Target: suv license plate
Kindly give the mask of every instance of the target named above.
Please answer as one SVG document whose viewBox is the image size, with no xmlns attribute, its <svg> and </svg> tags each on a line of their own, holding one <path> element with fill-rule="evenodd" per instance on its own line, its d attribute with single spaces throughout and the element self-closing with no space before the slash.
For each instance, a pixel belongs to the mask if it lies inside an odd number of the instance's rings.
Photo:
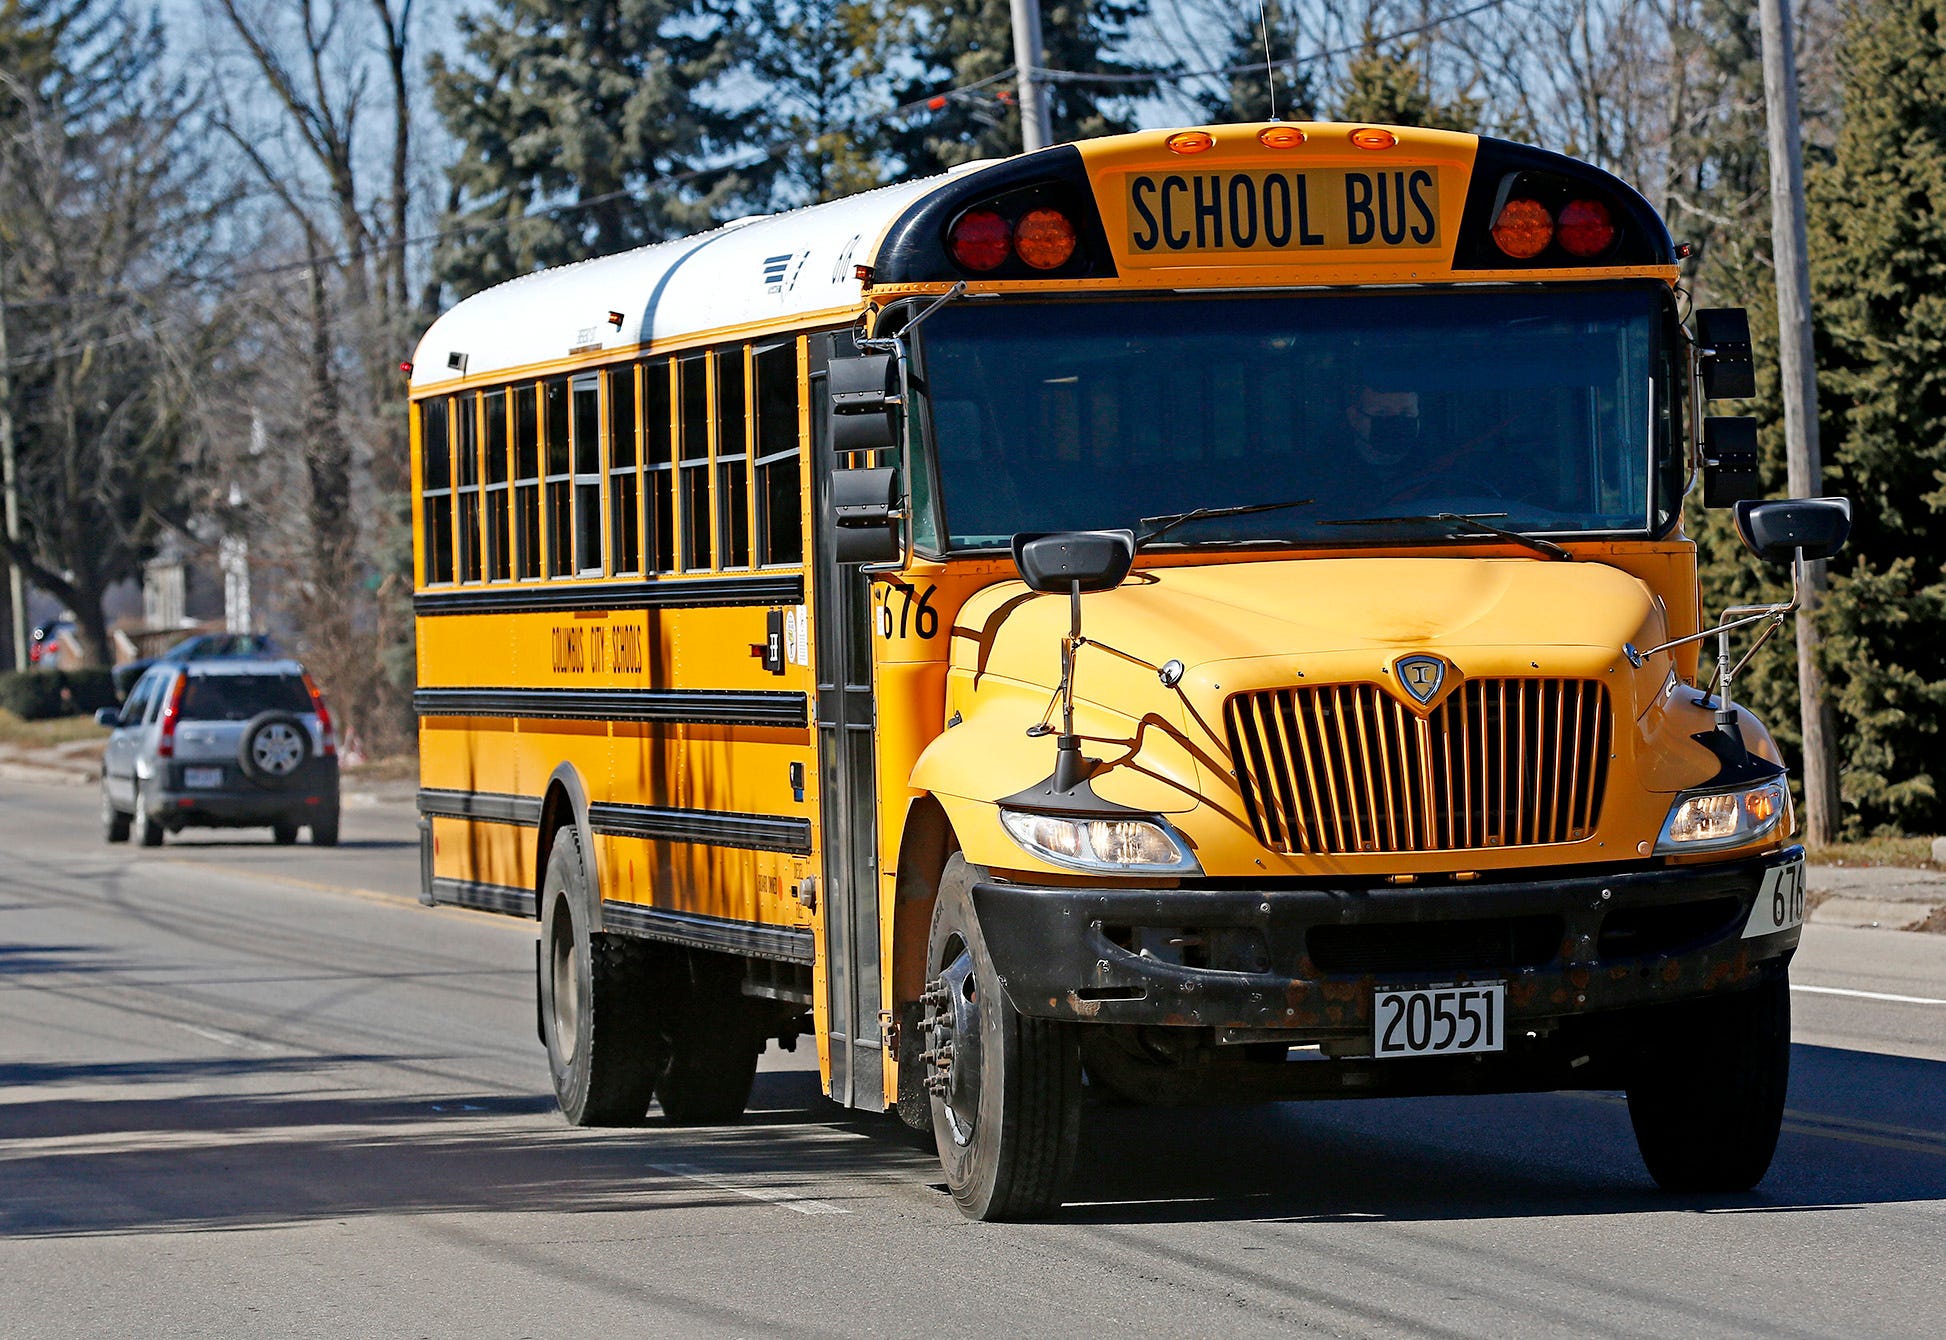
<svg viewBox="0 0 1946 1340">
<path fill-rule="evenodd" d="M 219 767 L 188 767 L 184 773 L 184 784 L 186 788 L 211 789 L 220 787 L 223 782 L 223 769 Z"/>
<path fill-rule="evenodd" d="M 1505 983 L 1499 982 L 1408 989 L 1380 989 L 1373 994 L 1374 1052 L 1375 1057 L 1437 1055 L 1497 1052 L 1504 1049 Z"/>
</svg>

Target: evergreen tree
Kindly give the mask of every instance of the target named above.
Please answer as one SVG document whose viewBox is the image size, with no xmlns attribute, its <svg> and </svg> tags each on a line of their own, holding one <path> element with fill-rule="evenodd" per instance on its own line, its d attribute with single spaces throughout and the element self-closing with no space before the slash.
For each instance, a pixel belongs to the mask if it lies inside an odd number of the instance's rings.
<svg viewBox="0 0 1946 1340">
<path fill-rule="evenodd" d="M 996 78 L 1015 65 L 1008 0 L 916 0 L 907 10 L 902 36 L 906 55 L 919 69 L 898 91 L 898 101 L 915 109 L 894 132 L 892 145 L 908 176 L 922 176 L 971 159 L 1009 156 L 1020 151 L 1021 139 L 1014 78 Z M 1041 7 L 1046 67 L 1059 72 L 1142 76 L 1147 68 L 1115 53 L 1131 21 L 1146 12 L 1146 0 L 1050 0 Z M 1113 105 L 1152 92 L 1152 82 L 1140 79 L 1109 84 L 1065 81 L 1043 82 L 1041 92 L 1051 103 L 1053 135 L 1056 142 L 1125 131 L 1133 126 Z"/>
<path fill-rule="evenodd" d="M 436 54 L 429 63 L 435 105 L 461 150 L 448 172 L 461 232 L 443 244 L 435 264 L 456 297 L 536 268 L 612 253 L 693 230 L 742 185 L 726 174 L 698 177 L 710 150 L 727 137 L 730 117 L 707 106 L 696 95 L 730 66 L 732 47 L 727 16 L 695 0 L 497 0 L 493 8 L 459 19 L 464 57 L 456 63 Z"/>
<path fill-rule="evenodd" d="M 1412 43 L 1383 50 L 1373 30 L 1367 26 L 1360 51 L 1349 61 L 1336 112 L 1339 120 L 1472 131 L 1479 125 L 1478 105 L 1463 97 L 1446 104 L 1435 101 L 1425 68 L 1417 59 L 1417 49 Z"/>
<path fill-rule="evenodd" d="M 1251 122 L 1269 119 L 1273 108 L 1278 119 L 1302 120 L 1315 118 L 1318 98 L 1308 67 L 1289 63 L 1298 53 L 1299 17 L 1286 2 L 1267 0 L 1261 12 L 1253 6 L 1244 6 L 1233 21 L 1223 65 L 1232 72 L 1223 91 L 1200 99 L 1211 122 Z M 1266 58 L 1266 30 L 1270 53 Z"/>
<path fill-rule="evenodd" d="M 1840 783 L 1853 828 L 1936 833 L 1946 827 L 1946 807 L 1940 792 L 1940 731 L 1946 712 L 1946 293 L 1946 219 L 1938 205 L 1946 196 L 1946 0 L 1880 0 L 1857 11 L 1848 28 L 1844 118 L 1832 162 L 1809 173 L 1810 255 L 1819 352 L 1823 457 L 1828 488 L 1853 498 L 1852 548 L 1833 565 L 1831 591 L 1820 617 L 1846 758 Z"/>
<path fill-rule="evenodd" d="M 762 87 L 762 101 L 749 117 L 777 139 L 772 188 L 777 204 L 785 207 L 832 200 L 883 184 L 888 175 L 886 134 L 881 116 L 887 110 L 884 83 L 887 38 L 874 6 L 866 0 L 752 0 L 746 27 L 751 35 L 746 67 Z"/>
</svg>

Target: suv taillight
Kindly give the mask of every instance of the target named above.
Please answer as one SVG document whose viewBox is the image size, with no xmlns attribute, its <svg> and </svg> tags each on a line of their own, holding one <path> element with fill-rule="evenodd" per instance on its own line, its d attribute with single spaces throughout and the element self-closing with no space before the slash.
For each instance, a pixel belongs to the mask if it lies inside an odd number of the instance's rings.
<svg viewBox="0 0 1946 1340">
<path fill-rule="evenodd" d="M 336 754 L 334 729 L 331 715 L 319 688 L 307 672 L 302 677 L 303 683 L 310 696 L 314 711 L 318 718 L 321 742 L 321 753 L 325 756 L 332 756 Z"/>
<path fill-rule="evenodd" d="M 160 734 L 157 750 L 158 757 L 168 758 L 173 756 L 173 739 L 180 715 L 180 710 L 188 676 L 184 674 L 177 678 L 160 720 Z"/>
</svg>

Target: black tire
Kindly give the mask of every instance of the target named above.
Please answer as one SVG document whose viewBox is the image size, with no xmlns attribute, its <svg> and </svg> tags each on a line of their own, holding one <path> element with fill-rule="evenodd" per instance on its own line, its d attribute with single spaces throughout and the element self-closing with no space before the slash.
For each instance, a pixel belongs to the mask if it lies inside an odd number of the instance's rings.
<svg viewBox="0 0 1946 1340">
<path fill-rule="evenodd" d="M 273 841 L 278 845 L 292 845 L 297 842 L 301 828 L 296 822 L 281 821 L 272 825 Z"/>
<path fill-rule="evenodd" d="M 102 790 L 102 818 L 105 841 L 109 843 L 124 843 L 129 840 L 131 831 L 131 816 L 115 807 L 107 790 L 105 778 Z"/>
<path fill-rule="evenodd" d="M 588 909 L 593 906 L 592 890 L 575 828 L 568 824 L 557 832 L 543 878 L 539 990 L 542 1033 L 560 1109 L 572 1125 L 583 1126 L 633 1125 L 642 1121 L 667 1058 L 667 1049 L 656 1020 L 658 954 L 649 942 L 588 930 Z"/>
<path fill-rule="evenodd" d="M 687 979 L 673 1010 L 669 1030 L 670 1061 L 656 1089 L 664 1114 L 676 1124 L 725 1124 L 738 1120 L 746 1110 L 764 1044 L 761 1025 L 752 1004 L 741 992 L 741 965 L 734 959 L 701 951 L 681 954 Z"/>
<path fill-rule="evenodd" d="M 160 847 L 164 840 L 164 828 L 161 822 L 152 814 L 142 785 L 138 782 L 134 792 L 134 810 L 131 822 L 134 839 L 142 847 Z"/>
<path fill-rule="evenodd" d="M 310 826 L 312 845 L 323 847 L 335 847 L 339 842 L 339 818 L 334 815 L 328 819 L 314 820 Z"/>
<path fill-rule="evenodd" d="M 290 786 L 301 776 L 312 757 L 313 749 L 309 729 L 300 717 L 285 711 L 266 711 L 251 719 L 245 726 L 238 749 L 238 762 L 245 774 L 261 786 L 278 789 Z"/>
<path fill-rule="evenodd" d="M 1082 1093 L 1078 1038 L 1073 1024 L 1021 1016 L 1000 983 L 969 897 L 975 871 L 956 853 L 944 871 L 929 935 L 925 1062 L 935 1140 L 949 1190 L 964 1215 L 977 1220 L 1021 1219 L 1058 1208 L 1076 1157 Z"/>
<path fill-rule="evenodd" d="M 1782 971 L 1760 986 L 1730 995 L 1646 1012 L 1626 1098 L 1642 1159 L 1658 1185 L 1670 1192 L 1744 1192 L 1761 1182 L 1772 1160 L 1781 1124 L 1789 1071 L 1790 1012 L 1788 978 Z"/>
</svg>

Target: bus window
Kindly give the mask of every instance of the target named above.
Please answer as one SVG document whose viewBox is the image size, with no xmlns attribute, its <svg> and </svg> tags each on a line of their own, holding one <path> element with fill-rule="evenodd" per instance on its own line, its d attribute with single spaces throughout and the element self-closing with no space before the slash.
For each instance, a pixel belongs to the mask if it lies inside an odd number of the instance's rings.
<svg viewBox="0 0 1946 1340">
<path fill-rule="evenodd" d="M 564 377 L 543 381 L 543 426 L 546 472 L 544 476 L 546 542 L 545 546 L 547 575 L 553 577 L 573 575 L 571 546 L 572 480 L 569 438 L 568 387 Z"/>
<path fill-rule="evenodd" d="M 792 564 L 802 562 L 800 408 L 795 342 L 759 349 L 754 357 L 756 426 L 756 540 L 758 563 L 765 565 Z"/>
<path fill-rule="evenodd" d="M 540 471 L 538 403 L 536 387 L 530 383 L 515 388 L 513 395 L 514 425 L 514 501 L 515 575 L 523 580 L 541 576 Z"/>
<path fill-rule="evenodd" d="M 423 580 L 427 585 L 450 582 L 453 578 L 452 549 L 452 464 L 448 425 L 450 414 L 447 398 L 433 398 L 421 405 L 422 504 L 423 514 Z"/>
<path fill-rule="evenodd" d="M 600 431 L 600 378 L 598 373 L 575 377 L 572 386 L 573 479 L 575 512 L 574 545 L 575 572 L 580 575 L 601 575 L 603 562 L 602 545 L 602 508 Z"/>
<path fill-rule="evenodd" d="M 716 378 L 717 475 L 716 488 L 721 567 L 740 568 L 750 566 L 748 443 L 748 407 L 746 402 L 745 347 L 738 346 L 718 351 L 715 356 Z"/>
<path fill-rule="evenodd" d="M 486 578 L 492 581 L 506 580 L 511 574 L 510 517 L 510 473 L 507 392 L 502 388 L 485 392 L 483 399 L 484 425 L 484 475 L 486 491 Z"/>
<path fill-rule="evenodd" d="M 674 498 L 673 407 L 671 392 L 672 364 L 667 358 L 643 363 L 643 442 L 647 477 L 649 544 L 647 548 L 652 571 L 668 572 L 676 570 Z"/>
<path fill-rule="evenodd" d="M 481 492 L 478 430 L 478 396 L 472 392 L 455 397 L 457 500 L 457 575 L 460 582 L 478 582 L 482 575 L 480 544 Z"/>
<path fill-rule="evenodd" d="M 711 564 L 712 542 L 709 502 L 709 401 L 706 354 L 696 354 L 679 360 L 681 417 L 679 438 L 682 545 L 682 567 L 689 571 L 709 570 Z"/>
<path fill-rule="evenodd" d="M 609 443 L 608 498 L 611 538 L 611 570 L 618 575 L 640 572 L 641 551 L 637 462 L 636 365 L 625 365 L 608 371 L 608 439 Z"/>
</svg>

